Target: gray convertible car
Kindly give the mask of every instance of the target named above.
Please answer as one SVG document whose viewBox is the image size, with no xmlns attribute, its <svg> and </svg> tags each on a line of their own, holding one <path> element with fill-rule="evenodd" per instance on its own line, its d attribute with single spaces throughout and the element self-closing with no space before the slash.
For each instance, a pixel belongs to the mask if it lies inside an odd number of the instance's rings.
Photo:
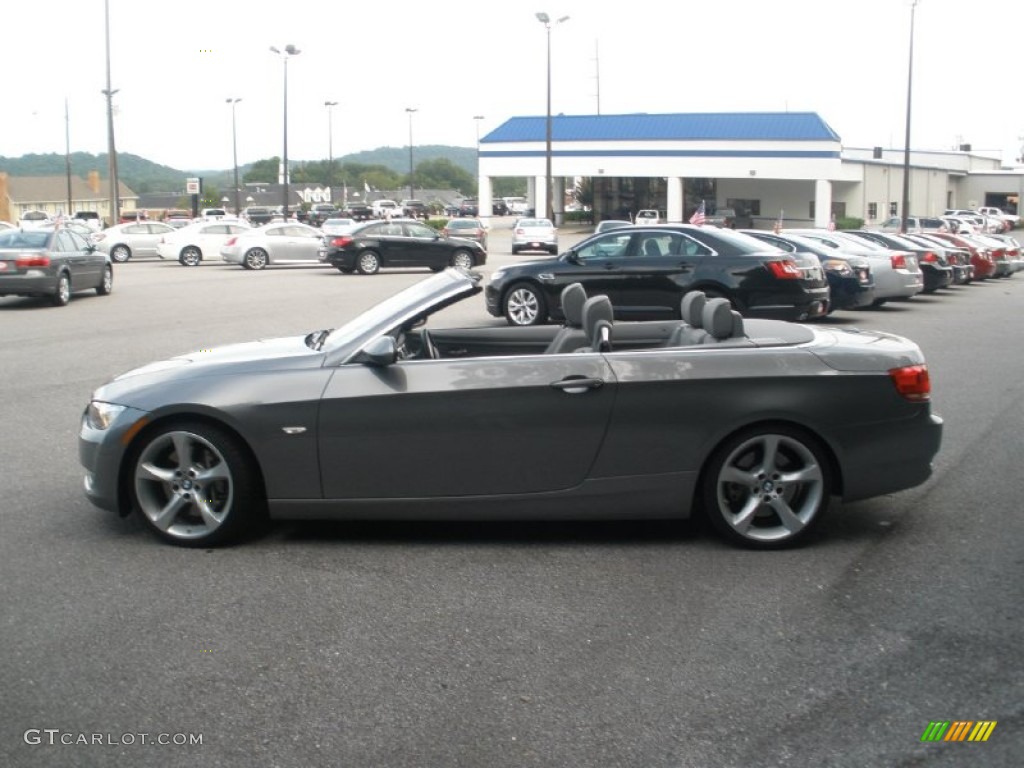
<svg viewBox="0 0 1024 768">
<path fill-rule="evenodd" d="M 607 296 L 587 297 L 579 284 L 567 287 L 565 326 L 427 328 L 432 313 L 480 292 L 481 276 L 452 267 L 394 296 L 339 328 L 191 353 L 129 371 L 96 390 L 82 417 L 79 444 L 87 497 L 98 506 L 125 514 L 135 511 L 164 540 L 186 546 L 209 546 L 245 537 L 266 517 L 281 519 L 499 519 L 684 518 L 701 511 L 726 538 L 751 547 L 774 548 L 799 542 L 818 523 L 833 495 L 850 502 L 909 488 L 926 481 L 940 444 L 942 420 L 931 413 L 928 370 L 915 343 L 887 333 L 811 327 L 774 320 L 744 320 L 723 301 L 694 292 L 683 298 L 682 321 L 615 322 Z"/>
</svg>

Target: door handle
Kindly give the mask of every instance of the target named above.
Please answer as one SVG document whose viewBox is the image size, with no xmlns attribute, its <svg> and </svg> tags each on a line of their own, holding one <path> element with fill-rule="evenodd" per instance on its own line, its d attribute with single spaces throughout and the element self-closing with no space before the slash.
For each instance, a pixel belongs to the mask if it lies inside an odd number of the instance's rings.
<svg viewBox="0 0 1024 768">
<path fill-rule="evenodd" d="M 576 376 L 571 376 L 558 381 L 551 383 L 550 387 L 572 394 L 580 394 L 592 389 L 597 389 L 604 385 L 603 379 L 590 377 Z"/>
</svg>

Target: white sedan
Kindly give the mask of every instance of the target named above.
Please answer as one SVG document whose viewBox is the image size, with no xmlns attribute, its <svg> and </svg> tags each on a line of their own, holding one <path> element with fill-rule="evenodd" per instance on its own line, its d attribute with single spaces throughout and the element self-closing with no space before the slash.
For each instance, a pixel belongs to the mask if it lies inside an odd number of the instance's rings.
<svg viewBox="0 0 1024 768">
<path fill-rule="evenodd" d="M 323 236 L 321 230 L 299 223 L 287 222 L 269 224 L 259 228 L 250 230 L 230 238 L 221 248 L 220 252 L 224 261 L 239 264 L 249 270 L 260 270 L 271 264 L 307 263 L 320 265 L 319 254 Z"/>
<path fill-rule="evenodd" d="M 109 254 L 113 261 L 123 263 L 134 257 L 157 256 L 157 246 L 161 238 L 174 231 L 172 227 L 161 222 L 144 220 L 116 225 L 95 234 L 94 239 L 99 250 Z"/>
<path fill-rule="evenodd" d="M 201 262 L 219 254 L 221 248 L 231 237 L 251 230 L 250 225 L 240 222 L 214 221 L 198 221 L 166 234 L 160 238 L 157 248 L 158 255 L 163 259 L 177 259 L 183 266 L 198 266 Z"/>
</svg>

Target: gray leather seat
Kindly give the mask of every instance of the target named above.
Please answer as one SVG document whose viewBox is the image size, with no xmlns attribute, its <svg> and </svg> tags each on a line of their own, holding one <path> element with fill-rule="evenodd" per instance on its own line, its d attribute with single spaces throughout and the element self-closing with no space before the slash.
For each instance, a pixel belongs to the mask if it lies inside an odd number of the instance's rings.
<svg viewBox="0 0 1024 768">
<path fill-rule="evenodd" d="M 736 311 L 732 309 L 728 300 L 723 298 L 710 299 L 706 304 L 703 311 L 703 325 L 707 335 L 700 343 L 707 344 L 715 344 L 746 339 L 742 316 Z"/>
<path fill-rule="evenodd" d="M 666 346 L 683 346 L 702 343 L 707 333 L 703 328 L 703 312 L 708 300 L 704 293 L 700 291 L 690 291 L 683 296 L 680 305 L 682 321 L 669 338 Z"/>
<path fill-rule="evenodd" d="M 588 297 L 582 283 L 573 283 L 563 289 L 561 295 L 561 305 L 564 316 L 564 324 L 558 331 L 546 349 L 545 354 L 570 352 L 582 346 L 586 346 L 589 340 L 583 330 L 583 309 Z"/>
<path fill-rule="evenodd" d="M 589 346 L 578 348 L 575 352 L 604 352 L 611 351 L 611 337 L 614 318 L 614 309 L 608 296 L 600 295 L 589 298 L 583 306 L 583 331 L 590 342 Z"/>
</svg>

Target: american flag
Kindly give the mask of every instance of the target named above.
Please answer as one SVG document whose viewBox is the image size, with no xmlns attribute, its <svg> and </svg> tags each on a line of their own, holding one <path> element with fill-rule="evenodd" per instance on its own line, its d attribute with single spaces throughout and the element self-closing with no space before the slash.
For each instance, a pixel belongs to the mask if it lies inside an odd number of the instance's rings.
<svg viewBox="0 0 1024 768">
<path fill-rule="evenodd" d="M 690 218 L 689 222 L 694 225 L 699 226 L 703 226 L 706 221 L 706 211 L 705 202 L 702 200 L 699 206 Z"/>
<path fill-rule="evenodd" d="M 827 226 L 828 231 L 835 231 L 836 227 L 836 218 L 834 213 L 833 213 L 829 222 L 828 227 Z"/>
<path fill-rule="evenodd" d="M 773 227 L 773 232 L 776 234 L 780 234 L 782 230 L 783 226 L 784 211 L 780 210 L 780 214 Z"/>
</svg>

